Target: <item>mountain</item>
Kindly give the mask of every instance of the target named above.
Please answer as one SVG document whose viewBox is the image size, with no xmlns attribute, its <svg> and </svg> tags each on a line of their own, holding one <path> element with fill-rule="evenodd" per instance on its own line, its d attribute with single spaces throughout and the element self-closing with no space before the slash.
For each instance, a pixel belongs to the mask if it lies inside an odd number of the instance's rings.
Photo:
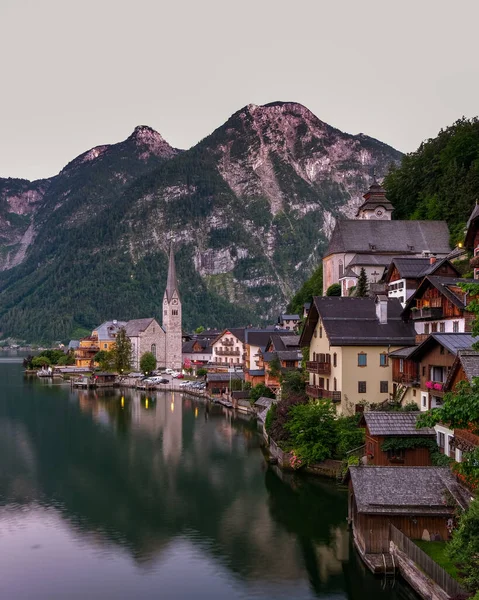
<svg viewBox="0 0 479 600">
<path fill-rule="evenodd" d="M 182 296 L 185 327 L 237 325 L 272 320 L 317 264 L 337 216 L 353 214 L 370 182 L 373 167 L 378 177 L 384 176 L 391 164 L 398 163 L 402 154 L 365 134 L 348 135 L 324 123 L 301 104 L 280 102 L 262 106 L 248 105 L 190 150 L 180 151 L 171 147 L 158 133 L 147 127 L 138 127 L 124 143 L 96 147 L 71 161 L 57 176 L 41 181 L 0 180 L 0 233 L 5 250 L 0 258 L 0 329 L 3 334 L 34 340 L 66 339 L 93 327 L 106 318 L 130 319 L 152 314 L 161 320 L 161 303 L 166 277 L 166 254 L 170 238 L 174 238 L 178 274 Z"/>
</svg>

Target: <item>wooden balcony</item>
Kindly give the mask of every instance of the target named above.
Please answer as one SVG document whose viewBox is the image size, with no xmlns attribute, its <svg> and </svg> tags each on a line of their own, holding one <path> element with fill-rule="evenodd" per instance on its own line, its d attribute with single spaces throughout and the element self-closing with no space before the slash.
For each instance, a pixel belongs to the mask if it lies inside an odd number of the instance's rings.
<svg viewBox="0 0 479 600">
<path fill-rule="evenodd" d="M 233 341 L 235 340 L 222 339 L 221 342 L 224 346 L 233 346 L 235 342 Z"/>
<path fill-rule="evenodd" d="M 317 399 L 324 398 L 329 399 L 336 403 L 341 402 L 341 392 L 335 391 L 326 390 L 317 386 L 307 385 L 306 388 L 306 393 L 309 397 Z"/>
<path fill-rule="evenodd" d="M 306 361 L 306 370 L 312 373 L 323 375 L 331 375 L 331 362 Z"/>
<path fill-rule="evenodd" d="M 222 356 L 238 356 L 240 355 L 240 351 L 233 348 L 217 348 L 216 350 L 216 354 Z"/>
<path fill-rule="evenodd" d="M 411 313 L 413 320 L 432 319 L 439 319 L 443 318 L 443 311 L 442 307 L 424 307 L 416 311 L 412 310 Z"/>
<path fill-rule="evenodd" d="M 464 452 L 470 452 L 474 450 L 479 446 L 479 436 L 468 430 L 462 429 L 454 429 L 454 439 L 453 443 L 454 447 Z"/>
</svg>

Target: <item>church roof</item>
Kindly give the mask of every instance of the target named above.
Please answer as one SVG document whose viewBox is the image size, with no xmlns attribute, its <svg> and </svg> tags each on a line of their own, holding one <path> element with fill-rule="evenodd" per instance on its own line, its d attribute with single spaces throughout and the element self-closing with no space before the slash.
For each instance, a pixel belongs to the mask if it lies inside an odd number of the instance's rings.
<svg viewBox="0 0 479 600">
<path fill-rule="evenodd" d="M 148 327 L 155 318 L 144 318 L 142 319 L 137 319 L 128 321 L 125 328 L 126 329 L 126 333 L 128 337 L 136 337 Z"/>
<path fill-rule="evenodd" d="M 366 210 L 374 210 L 380 206 L 384 208 L 389 211 L 393 211 L 394 207 L 391 202 L 387 199 L 385 189 L 375 181 L 370 187 L 369 190 L 365 193 L 363 197 L 365 200 L 361 206 L 358 209 L 356 216 L 358 216 L 361 211 Z"/>
<path fill-rule="evenodd" d="M 171 245 L 169 256 L 169 263 L 167 281 L 166 291 L 165 292 L 169 303 L 175 291 L 179 297 L 178 283 L 177 282 L 176 270 L 173 251 L 173 247 Z"/>
<path fill-rule="evenodd" d="M 339 220 L 336 224 L 325 257 L 335 253 L 354 252 L 373 254 L 390 253 L 416 255 L 425 251 L 435 254 L 446 255 L 450 252 L 448 227 L 445 221 L 404 221 L 359 219 L 361 220 Z"/>
</svg>

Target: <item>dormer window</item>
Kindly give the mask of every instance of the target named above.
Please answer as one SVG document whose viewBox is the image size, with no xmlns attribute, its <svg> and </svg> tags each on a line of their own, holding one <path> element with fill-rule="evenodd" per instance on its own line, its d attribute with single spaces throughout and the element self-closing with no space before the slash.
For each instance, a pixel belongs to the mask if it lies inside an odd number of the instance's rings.
<svg viewBox="0 0 479 600">
<path fill-rule="evenodd" d="M 370 242 L 369 247 L 369 249 L 372 250 L 376 250 L 377 248 L 375 244 L 371 244 Z"/>
</svg>

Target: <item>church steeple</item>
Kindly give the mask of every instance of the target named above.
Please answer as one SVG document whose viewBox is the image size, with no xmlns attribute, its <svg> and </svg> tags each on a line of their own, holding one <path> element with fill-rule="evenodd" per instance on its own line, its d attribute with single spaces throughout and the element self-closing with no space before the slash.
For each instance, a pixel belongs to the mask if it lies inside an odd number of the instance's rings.
<svg viewBox="0 0 479 600">
<path fill-rule="evenodd" d="M 394 208 L 390 201 L 387 199 L 385 190 L 382 187 L 377 181 L 374 175 L 374 179 L 369 189 L 363 196 L 364 200 L 363 204 L 359 207 L 355 218 L 363 219 L 386 220 L 391 220 L 391 214 Z"/>
<path fill-rule="evenodd" d="M 170 302 L 175 290 L 179 299 L 178 285 L 177 282 L 175 262 L 174 257 L 173 250 L 173 246 L 172 242 L 170 246 L 169 261 L 168 273 L 167 280 L 166 295 L 168 302 Z"/>
<path fill-rule="evenodd" d="M 182 309 L 178 286 L 173 249 L 173 244 L 170 245 L 169 262 L 166 288 L 164 293 L 163 306 L 163 328 L 165 332 L 165 348 L 166 366 L 175 369 L 182 369 Z"/>
</svg>

